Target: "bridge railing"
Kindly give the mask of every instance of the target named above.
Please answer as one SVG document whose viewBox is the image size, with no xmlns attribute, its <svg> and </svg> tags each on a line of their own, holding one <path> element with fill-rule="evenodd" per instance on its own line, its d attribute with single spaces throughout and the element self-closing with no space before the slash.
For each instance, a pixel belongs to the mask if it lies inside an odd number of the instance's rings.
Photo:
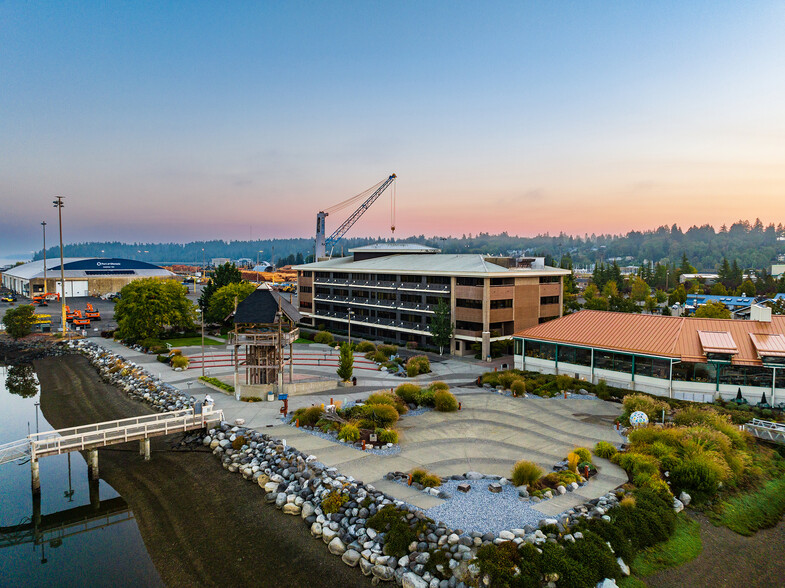
<svg viewBox="0 0 785 588">
<path fill-rule="evenodd" d="M 36 433 L 29 435 L 29 439 L 34 442 L 40 442 L 57 438 L 83 434 L 105 430 L 110 430 L 129 425 L 138 425 L 165 420 L 170 420 L 174 418 L 182 418 L 194 412 L 192 408 L 180 410 L 146 415 L 86 425 Z"/>
<path fill-rule="evenodd" d="M 50 432 L 51 433 L 67 433 L 64 435 L 48 437 L 31 439 L 31 457 L 34 458 L 88 449 L 178 432 L 183 432 L 204 427 L 223 420 L 223 411 L 206 409 L 200 414 L 194 414 L 192 410 L 179 411 L 149 416 L 158 416 L 163 418 L 151 419 L 128 419 Z"/>
<path fill-rule="evenodd" d="M 750 422 L 743 425 L 744 430 L 756 437 L 762 439 L 778 443 L 785 444 L 785 424 L 758 419 L 754 419 Z"/>
<path fill-rule="evenodd" d="M 30 440 L 26 438 L 24 439 L 0 445 L 0 465 L 14 461 L 30 457 Z"/>
</svg>

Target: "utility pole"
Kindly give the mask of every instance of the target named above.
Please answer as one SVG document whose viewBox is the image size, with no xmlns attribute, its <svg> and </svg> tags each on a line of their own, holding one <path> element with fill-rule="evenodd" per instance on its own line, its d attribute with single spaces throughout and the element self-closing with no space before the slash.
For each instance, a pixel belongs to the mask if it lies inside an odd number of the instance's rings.
<svg viewBox="0 0 785 588">
<path fill-rule="evenodd" d="M 65 309 L 66 305 L 66 297 L 63 264 L 64 266 L 63 247 L 62 224 L 62 209 L 64 205 L 62 196 L 55 196 L 56 200 L 53 201 L 54 207 L 58 208 L 59 232 L 60 252 L 61 293 L 61 312 L 62 334 L 64 338 L 66 335 L 66 313 Z"/>
<path fill-rule="evenodd" d="M 41 223 L 43 230 L 43 260 L 44 270 L 43 268 L 44 276 L 44 298 L 43 300 L 46 304 L 46 294 L 48 293 L 47 280 L 47 275 L 46 252 L 46 247 L 45 228 L 47 223 L 43 220 Z"/>
</svg>

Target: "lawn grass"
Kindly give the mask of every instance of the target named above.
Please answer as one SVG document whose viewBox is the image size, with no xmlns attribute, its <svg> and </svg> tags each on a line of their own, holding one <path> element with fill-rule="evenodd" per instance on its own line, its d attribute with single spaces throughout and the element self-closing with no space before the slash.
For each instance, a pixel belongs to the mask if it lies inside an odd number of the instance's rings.
<svg viewBox="0 0 785 588">
<path fill-rule="evenodd" d="M 757 491 L 733 497 L 722 504 L 722 509 L 717 521 L 737 533 L 747 536 L 753 535 L 758 530 L 775 526 L 785 513 L 785 477 L 771 480 L 764 485 Z"/>
<path fill-rule="evenodd" d="M 312 344 L 315 342 L 312 340 L 310 340 L 302 338 L 299 338 L 295 340 L 294 343 L 301 344 Z"/>
<path fill-rule="evenodd" d="M 168 339 L 163 342 L 170 344 L 173 347 L 200 346 L 202 341 L 201 337 L 185 337 L 183 338 Z M 204 340 L 204 345 L 225 345 L 226 342 L 205 337 Z"/>
<path fill-rule="evenodd" d="M 647 588 L 645 582 L 633 576 L 628 577 L 624 577 L 616 580 L 618 588 Z"/>
<path fill-rule="evenodd" d="M 653 546 L 638 553 L 631 565 L 632 572 L 637 576 L 642 577 L 648 576 L 664 568 L 675 567 L 691 561 L 701 553 L 702 545 L 699 523 L 681 513 L 677 518 L 675 530 L 672 536 L 666 541 Z"/>
</svg>

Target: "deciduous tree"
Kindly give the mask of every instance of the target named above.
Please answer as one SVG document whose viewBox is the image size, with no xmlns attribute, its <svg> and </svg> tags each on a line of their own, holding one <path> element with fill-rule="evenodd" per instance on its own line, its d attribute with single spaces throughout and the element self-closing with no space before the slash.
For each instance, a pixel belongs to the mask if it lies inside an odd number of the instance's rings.
<svg viewBox="0 0 785 588">
<path fill-rule="evenodd" d="M 115 318 L 118 324 L 118 334 L 121 339 L 135 342 L 150 338 L 160 338 L 168 329 L 186 331 L 194 329 L 195 307 L 186 297 L 187 289 L 176 281 L 148 278 L 133 281 L 122 288 L 121 295 L 115 306 Z"/>
<path fill-rule="evenodd" d="M 450 307 L 444 299 L 440 299 L 438 304 L 435 310 L 435 314 L 431 323 L 431 334 L 434 340 L 434 344 L 438 346 L 440 350 L 440 356 L 443 352 L 443 348 L 449 345 L 453 334 L 453 325 L 451 319 Z"/>
<path fill-rule="evenodd" d="M 8 309 L 3 317 L 2 321 L 6 328 L 6 332 L 15 340 L 17 340 L 28 335 L 32 332 L 33 321 L 33 317 L 35 313 L 33 306 L 26 304 L 16 308 Z"/>
<path fill-rule="evenodd" d="M 712 318 L 727 319 L 731 318 L 731 311 L 721 302 L 710 301 L 696 309 L 695 317 L 700 318 Z"/>
<path fill-rule="evenodd" d="M 216 323 L 223 322 L 230 313 L 234 310 L 236 301 L 238 303 L 242 301 L 256 289 L 256 285 L 249 282 L 240 282 L 238 283 L 231 283 L 220 288 L 212 295 L 207 312 L 205 316 L 207 322 Z"/>
</svg>

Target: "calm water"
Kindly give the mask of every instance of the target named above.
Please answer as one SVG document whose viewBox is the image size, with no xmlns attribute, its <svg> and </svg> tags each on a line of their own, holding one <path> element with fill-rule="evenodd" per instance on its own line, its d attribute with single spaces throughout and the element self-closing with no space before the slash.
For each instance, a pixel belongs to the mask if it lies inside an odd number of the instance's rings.
<svg viewBox="0 0 785 588">
<path fill-rule="evenodd" d="M 67 455 L 46 457 L 40 460 L 41 496 L 41 524 L 37 533 L 32 529 L 33 503 L 30 487 L 30 462 L 14 462 L 0 466 L 0 586 L 163 586 L 161 580 L 146 550 L 133 515 L 113 488 L 102 480 L 92 487 L 94 497 L 100 499 L 100 507 L 91 506 L 91 488 L 88 479 L 86 462 L 79 453 L 72 453 L 69 460 Z M 36 405 L 39 400 L 37 381 L 31 368 L 7 368 L 0 365 L 0 445 L 23 438 L 30 432 L 36 432 Z M 54 429 L 44 419 L 39 407 L 37 430 L 45 431 Z"/>
</svg>

